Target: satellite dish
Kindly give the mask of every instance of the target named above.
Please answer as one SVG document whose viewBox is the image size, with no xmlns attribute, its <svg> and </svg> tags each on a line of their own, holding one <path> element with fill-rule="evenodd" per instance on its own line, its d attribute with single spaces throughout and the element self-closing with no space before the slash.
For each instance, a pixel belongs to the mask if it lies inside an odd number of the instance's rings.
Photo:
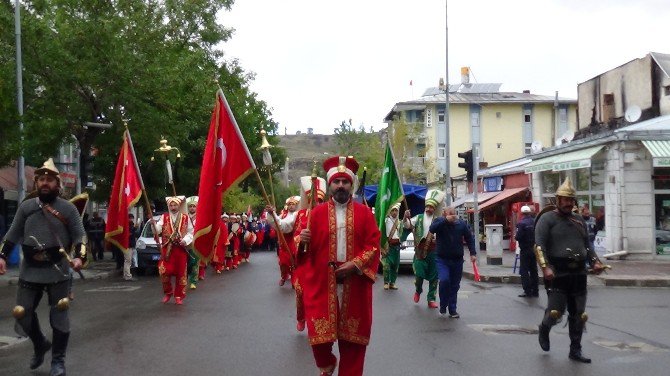
<svg viewBox="0 0 670 376">
<path fill-rule="evenodd" d="M 635 105 L 630 105 L 627 109 L 624 116 L 626 121 L 630 123 L 636 122 L 636 121 L 640 119 L 641 115 L 641 110 L 639 106 Z"/>
<path fill-rule="evenodd" d="M 541 142 L 538 140 L 536 140 L 532 142 L 531 147 L 531 153 L 537 153 L 541 151 L 543 147 Z"/>
</svg>

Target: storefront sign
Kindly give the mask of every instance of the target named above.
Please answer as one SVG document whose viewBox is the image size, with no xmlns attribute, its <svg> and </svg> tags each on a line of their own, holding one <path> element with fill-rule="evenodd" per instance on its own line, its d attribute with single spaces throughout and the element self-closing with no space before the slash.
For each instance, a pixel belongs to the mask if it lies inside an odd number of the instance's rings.
<svg viewBox="0 0 670 376">
<path fill-rule="evenodd" d="M 501 191 L 502 189 L 502 185 L 503 181 L 502 177 L 498 176 L 496 177 L 488 177 L 483 179 L 484 192 L 492 192 Z"/>
<path fill-rule="evenodd" d="M 76 184 L 76 180 L 77 176 L 75 173 L 63 172 L 60 173 L 61 180 L 64 186 L 67 187 L 74 188 Z"/>
<path fill-rule="evenodd" d="M 653 167 L 670 167 L 670 158 L 662 157 L 656 157 L 658 158 L 653 158 Z"/>
<path fill-rule="evenodd" d="M 554 163 L 552 170 L 555 171 L 562 171 L 583 168 L 587 168 L 591 166 L 591 158 L 574 161 L 562 162 L 558 163 Z"/>
</svg>

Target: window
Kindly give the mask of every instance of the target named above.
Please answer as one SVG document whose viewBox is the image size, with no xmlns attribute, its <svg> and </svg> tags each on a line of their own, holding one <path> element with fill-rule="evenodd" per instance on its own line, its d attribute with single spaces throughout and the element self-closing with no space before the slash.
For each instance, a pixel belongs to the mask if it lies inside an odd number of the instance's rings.
<svg viewBox="0 0 670 376">
<path fill-rule="evenodd" d="M 424 158 L 426 155 L 426 145 L 421 143 L 416 145 L 416 149 L 417 157 Z"/>
<path fill-rule="evenodd" d="M 438 123 L 444 124 L 445 122 L 445 110 L 443 109 L 439 109 L 438 112 Z"/>
<path fill-rule="evenodd" d="M 525 111 L 524 114 L 524 123 L 531 123 L 531 116 L 530 111 Z"/>
<path fill-rule="evenodd" d="M 530 155 L 531 153 L 531 147 L 532 143 L 524 143 L 524 155 Z"/>
<path fill-rule="evenodd" d="M 614 94 L 605 94 L 604 97 L 604 104 L 607 105 L 614 105 Z"/>
<path fill-rule="evenodd" d="M 438 159 L 445 159 L 446 157 L 446 149 L 445 144 L 438 144 L 438 150 L 437 148 L 438 154 Z"/>
<path fill-rule="evenodd" d="M 664 95 L 666 96 L 670 95 L 670 85 L 666 86 L 664 86 Z"/>
</svg>

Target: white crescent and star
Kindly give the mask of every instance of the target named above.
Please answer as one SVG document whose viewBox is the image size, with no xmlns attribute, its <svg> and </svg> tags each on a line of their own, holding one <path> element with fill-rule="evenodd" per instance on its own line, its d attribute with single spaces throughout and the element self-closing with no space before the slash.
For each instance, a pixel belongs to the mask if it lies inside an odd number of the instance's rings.
<svg viewBox="0 0 670 376">
<path fill-rule="evenodd" d="M 224 143 L 222 138 L 218 138 L 217 140 L 216 147 L 220 149 L 221 157 L 221 167 L 225 166 L 226 161 L 227 157 L 227 151 Z"/>
</svg>

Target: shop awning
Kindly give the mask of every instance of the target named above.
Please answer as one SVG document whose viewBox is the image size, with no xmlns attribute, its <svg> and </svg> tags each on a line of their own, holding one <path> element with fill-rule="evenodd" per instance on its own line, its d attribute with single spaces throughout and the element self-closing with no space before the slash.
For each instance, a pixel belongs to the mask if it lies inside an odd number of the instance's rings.
<svg viewBox="0 0 670 376">
<path fill-rule="evenodd" d="M 474 199 L 473 194 L 469 193 L 459 198 L 450 205 L 455 208 L 456 207 L 461 206 L 467 203 L 474 204 Z M 477 198 L 478 204 L 482 204 L 484 202 L 491 199 L 501 193 L 500 190 L 496 192 L 479 192 Z"/>
<path fill-rule="evenodd" d="M 552 170 L 554 160 L 557 156 L 553 156 L 544 158 L 534 160 L 525 166 L 524 170 L 525 174 L 529 174 L 535 172 L 547 171 Z"/>
<path fill-rule="evenodd" d="M 555 171 L 562 171 L 591 167 L 591 158 L 602 149 L 604 145 L 599 145 L 588 148 L 578 150 L 559 155 L 554 160 L 552 170 Z"/>
<path fill-rule="evenodd" d="M 509 199 L 517 195 L 519 195 L 528 191 L 528 187 L 522 187 L 520 188 L 512 188 L 506 189 L 501 192 L 493 198 L 487 201 L 478 208 L 480 211 L 492 208 L 497 204 L 501 203 L 507 199 Z"/>
<path fill-rule="evenodd" d="M 653 167 L 670 167 L 670 141 L 659 141 L 642 141 L 643 145 L 648 149 L 652 156 L 653 160 Z"/>
</svg>

